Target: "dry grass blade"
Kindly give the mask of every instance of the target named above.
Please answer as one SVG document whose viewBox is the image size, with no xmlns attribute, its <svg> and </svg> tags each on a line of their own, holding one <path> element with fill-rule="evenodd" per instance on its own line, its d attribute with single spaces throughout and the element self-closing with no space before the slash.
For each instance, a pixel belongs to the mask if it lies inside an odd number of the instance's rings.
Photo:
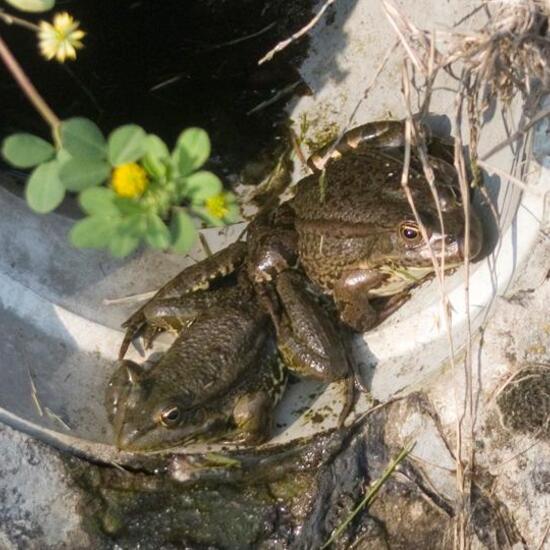
<svg viewBox="0 0 550 550">
<path fill-rule="evenodd" d="M 480 160 L 477 151 L 482 129 L 483 116 L 498 96 L 507 108 L 514 96 L 520 92 L 529 101 L 526 112 L 537 104 L 532 93 L 532 80 L 537 79 L 544 89 L 550 88 L 550 40 L 542 35 L 547 24 L 544 9 L 549 5 L 531 0 L 485 4 L 488 21 L 484 27 L 474 32 L 438 31 L 430 34 L 414 25 L 391 0 L 381 0 L 386 15 L 405 51 L 405 70 L 403 76 L 403 94 L 407 115 L 405 156 L 402 184 L 417 222 L 418 216 L 408 189 L 407 177 L 412 141 L 423 166 L 426 179 L 433 187 L 433 173 L 430 169 L 424 145 L 411 112 L 410 88 L 418 72 L 425 80 L 424 85 L 416 89 L 422 102 L 421 114 L 428 113 L 432 86 L 439 70 L 445 70 L 457 83 L 454 127 L 455 145 L 454 162 L 464 206 L 465 224 L 465 301 L 467 340 L 464 368 L 465 393 L 460 407 L 456 396 L 458 410 L 456 432 L 456 462 L 457 485 L 462 498 L 462 504 L 456 517 L 455 530 L 455 547 L 466 548 L 470 546 L 468 531 L 471 481 L 475 466 L 474 441 L 479 387 L 475 391 L 471 358 L 472 338 L 469 314 L 469 234 L 470 212 L 468 166 L 473 176 L 473 185 L 477 186 L 490 207 L 496 223 L 499 217 L 483 183 L 480 168 L 490 171 L 524 190 L 530 191 L 520 179 L 483 162 L 499 150 L 523 137 L 526 131 L 549 114 L 547 110 L 534 115 L 506 140 L 496 146 Z M 432 257 L 445 314 L 446 331 L 449 337 L 449 355 L 454 366 L 449 304 L 443 287 L 444 265 Z M 469 135 L 469 160 L 464 157 L 465 145 L 462 140 L 463 135 Z M 457 77 L 454 69 L 460 62 L 461 72 Z M 424 241 L 426 237 L 423 225 L 419 224 Z M 463 112 L 467 112 L 467 119 L 463 122 Z M 434 192 L 434 199 L 438 205 L 438 198 Z M 439 49 L 435 48 L 436 35 Z"/>
<path fill-rule="evenodd" d="M 388 465 L 381 477 L 372 484 L 366 494 L 361 501 L 338 528 L 336 528 L 330 537 L 321 548 L 321 550 L 331 545 L 342 533 L 359 512 L 373 501 L 384 484 L 391 476 L 400 463 L 404 460 L 414 447 L 416 442 L 409 442 L 401 451 Z"/>
<path fill-rule="evenodd" d="M 125 474 L 131 474 L 131 471 L 123 467 L 122 465 L 115 461 L 111 460 L 108 463 L 116 469 Z"/>
<path fill-rule="evenodd" d="M 249 116 L 258 112 L 277 102 L 282 98 L 288 95 L 303 82 L 301 79 L 292 83 L 280 90 L 276 92 L 273 96 L 266 100 L 260 103 L 245 113 Z"/>
<path fill-rule="evenodd" d="M 411 111 L 410 84 L 412 80 L 408 67 L 410 62 L 407 58 L 404 63 L 402 81 L 404 102 L 407 112 L 405 131 L 405 152 L 402 179 L 402 186 L 423 238 L 428 245 L 430 256 L 436 276 L 442 306 L 444 313 L 443 318 L 448 342 L 450 363 L 453 371 L 456 367 L 450 303 L 445 288 L 445 247 L 443 246 L 440 258 L 436 257 L 429 240 L 427 231 L 420 217 L 408 185 L 408 176 L 411 154 L 411 147 L 413 133 L 418 155 L 421 160 L 426 178 L 430 186 L 437 209 L 441 232 L 444 233 L 444 224 L 439 196 L 434 184 L 434 175 L 429 164 L 429 160 L 426 153 L 426 148 Z M 457 418 L 456 433 L 456 475 L 457 485 L 464 502 L 468 502 L 464 495 L 469 493 L 466 486 L 466 477 L 462 460 L 463 454 L 462 418 Z M 462 507 L 457 515 L 455 531 L 455 547 L 465 548 L 467 544 L 467 535 L 468 511 Z M 461 191 L 466 209 L 466 220 L 469 219 L 469 205 L 467 183 L 461 183 Z M 457 169 L 460 181 L 465 180 L 465 171 L 462 164 L 458 162 Z M 471 377 L 466 372 L 466 386 L 470 387 Z M 433 82 L 434 74 L 426 75 L 428 82 Z M 466 295 L 468 286 L 468 270 L 466 266 Z M 466 241 L 466 257 L 469 245 Z M 468 222 L 465 231 L 468 235 Z M 463 409 L 466 413 L 466 401 Z M 458 400 L 455 394 L 455 402 Z"/>
<path fill-rule="evenodd" d="M 511 456 L 503 460 L 496 466 L 495 471 L 497 472 L 501 470 L 511 462 L 525 455 L 528 451 L 537 446 L 541 444 L 541 440 L 536 440 L 526 447 L 515 453 Z M 533 436 L 535 438 L 539 436 L 542 430 L 538 430 L 540 431 L 534 433 Z"/>
<path fill-rule="evenodd" d="M 38 397 L 37 389 L 31 372 L 29 368 L 27 367 L 28 374 L 30 382 L 31 388 L 31 396 L 34 404 L 40 416 L 44 416 L 44 412 Z"/>
<path fill-rule="evenodd" d="M 199 232 L 199 240 L 204 253 L 204 257 L 207 258 L 211 257 L 213 253 L 205 236 L 203 232 Z"/>
<path fill-rule="evenodd" d="M 157 291 L 149 291 L 149 292 L 137 294 L 119 298 L 105 298 L 103 301 L 103 305 L 114 305 L 130 303 L 135 303 L 147 300 L 151 298 L 155 295 Z"/>
<path fill-rule="evenodd" d="M 269 24 L 261 29 L 253 33 L 231 40 L 221 43 L 213 45 L 207 48 L 207 51 L 211 51 L 226 47 L 235 45 L 251 39 L 260 36 L 270 30 L 276 25 L 276 21 L 274 21 Z"/>
<path fill-rule="evenodd" d="M 537 123 L 545 118 L 550 116 L 550 109 L 546 109 L 534 115 L 531 120 L 516 131 L 508 138 L 495 146 L 488 152 L 484 154 L 481 158 L 481 160 L 486 160 L 504 148 L 512 144 L 519 139 L 523 138 L 529 129 L 530 129 Z"/>
<path fill-rule="evenodd" d="M 536 550 L 542 550 L 544 547 L 545 541 L 547 540 L 548 536 L 550 533 L 550 521 L 549 521 L 543 535 L 539 545 L 538 545 Z"/>
<path fill-rule="evenodd" d="M 65 429 L 68 431 L 72 431 L 72 429 L 61 417 L 61 416 L 54 412 L 48 407 L 46 406 L 44 410 L 48 417 L 49 417 L 58 423 Z"/>
<path fill-rule="evenodd" d="M 424 75 L 428 75 L 428 60 L 420 53 L 430 50 L 429 41 L 423 32 L 422 32 L 406 18 L 390 0 L 382 0 L 383 8 L 388 19 L 392 27 L 396 33 L 408 56 L 418 70 Z"/>
<path fill-rule="evenodd" d="M 460 59 L 472 76 L 477 80 L 483 109 L 487 108 L 493 97 L 498 96 L 505 104 L 509 104 L 514 95 L 519 91 L 527 95 L 531 92 L 530 85 L 532 78 L 538 79 L 546 88 L 550 83 L 550 70 L 548 63 L 550 56 L 550 41 L 540 34 L 546 24 L 546 16 L 543 4 L 532 0 L 525 0 L 521 2 L 503 2 L 497 5 L 495 13 L 484 28 L 476 32 L 463 35 L 451 35 L 449 44 L 450 52 L 445 63 L 451 63 Z"/>
</svg>

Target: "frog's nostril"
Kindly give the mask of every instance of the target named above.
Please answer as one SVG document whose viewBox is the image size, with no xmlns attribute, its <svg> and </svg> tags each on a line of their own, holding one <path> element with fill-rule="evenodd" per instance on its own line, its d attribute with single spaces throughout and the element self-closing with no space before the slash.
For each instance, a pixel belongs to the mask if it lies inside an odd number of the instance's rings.
<svg viewBox="0 0 550 550">
<path fill-rule="evenodd" d="M 127 450 L 131 449 L 139 434 L 137 429 L 130 429 L 126 426 L 121 426 L 116 436 L 116 445 L 118 449 L 123 450 Z"/>
</svg>

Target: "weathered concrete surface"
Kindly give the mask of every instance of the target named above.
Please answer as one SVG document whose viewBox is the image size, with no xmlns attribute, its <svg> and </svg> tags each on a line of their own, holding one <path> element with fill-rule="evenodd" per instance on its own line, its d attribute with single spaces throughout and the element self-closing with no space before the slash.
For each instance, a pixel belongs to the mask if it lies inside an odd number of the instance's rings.
<svg viewBox="0 0 550 550">
<path fill-rule="evenodd" d="M 550 514 L 549 491 L 549 447 L 542 428 L 530 433 L 512 431 L 505 413 L 499 406 L 498 392 L 513 373 L 539 362 L 541 370 L 550 363 L 548 316 L 548 305 L 550 297 L 548 236 L 542 238 L 519 282 L 505 297 L 497 300 L 491 321 L 484 332 L 482 345 L 474 348 L 473 361 L 474 380 L 480 389 L 473 440 L 476 450 L 475 480 L 483 481 L 483 491 L 504 504 L 514 526 L 529 549 L 543 547 Z M 80 490 L 68 474 L 64 461 L 58 453 L 17 433 L 3 429 L 0 435 L 0 548 L 61 548 L 98 547 L 99 542 L 86 538 L 77 506 L 90 496 Z M 412 456 L 437 491 L 440 509 L 446 501 L 450 509 L 460 496 L 454 480 L 456 437 L 456 418 L 461 416 L 464 387 L 462 361 L 458 359 L 454 372 L 449 368 L 438 379 L 423 387 L 435 412 L 433 419 L 413 403 L 403 401 L 389 410 L 385 428 L 387 442 L 397 448 L 412 438 L 418 442 Z M 89 324 L 73 325 L 72 313 L 78 313 L 85 320 L 99 310 L 107 327 L 117 327 L 124 314 L 123 310 L 110 311 L 102 305 L 100 299 L 126 293 L 122 283 L 136 291 L 154 289 L 154 283 L 141 274 L 150 274 L 148 256 L 136 258 L 124 268 L 91 252 L 85 260 L 98 265 L 101 276 L 91 281 L 88 263 L 82 268 L 88 278 L 78 278 L 76 287 L 63 276 L 67 265 L 52 248 L 52 243 L 65 243 L 65 234 L 46 231 L 41 217 L 35 229 L 43 234 L 47 245 L 45 256 L 56 260 L 51 273 L 71 300 L 60 302 L 61 306 L 46 311 L 55 313 L 59 321 L 54 324 L 48 314 L 46 325 L 54 331 L 56 346 L 62 338 L 73 339 L 66 327 L 83 326 L 90 353 L 96 352 L 100 342 L 112 355 L 117 347 L 111 342 L 88 331 Z M 425 495 L 411 494 L 411 500 L 387 492 L 372 508 L 372 516 L 385 525 L 389 536 L 405 538 L 400 544 L 414 547 L 414 541 L 404 536 L 406 524 L 416 518 L 415 526 L 428 528 L 422 518 L 433 520 L 438 532 L 441 526 L 421 502 Z M 79 405 L 89 406 L 89 401 L 72 391 L 92 378 L 88 386 L 94 390 L 102 386 L 102 378 L 98 380 L 98 359 L 90 355 L 90 366 L 60 348 L 53 358 L 56 365 L 65 365 L 70 373 L 76 361 L 83 365 L 83 376 L 71 380 L 47 371 L 39 378 L 34 371 L 40 397 L 74 395 Z M 9 273 L 38 295 L 51 287 L 42 279 L 30 281 L 19 277 L 19 268 L 29 277 L 34 274 L 43 277 L 36 268 L 39 256 L 26 258 L 9 256 Z M 21 390 L 7 392 L 10 399 L 17 395 L 13 407 L 35 417 L 27 372 L 19 370 Z M 105 434 L 93 432 L 98 424 L 88 410 L 77 416 L 76 428 L 103 441 Z M 377 477 L 391 456 L 379 457 L 373 448 L 366 450 L 372 469 L 367 481 Z M 19 331 L 25 352 L 29 354 L 41 339 L 28 339 L 28 327 L 18 327 L 7 317 L 5 326 Z M 142 510 L 132 510 L 132 531 L 126 540 L 137 540 L 143 528 L 140 513 L 150 512 L 145 504 Z M 13 349 L 3 373 L 14 384 L 10 369 L 22 365 L 23 354 Z M 13 254 L 21 254 L 21 248 L 14 245 L 19 234 L 2 233 Z M 507 538 L 506 545 L 497 536 L 494 548 L 521 545 L 515 536 L 501 535 Z M 384 115 L 388 104 L 372 100 L 380 113 L 371 113 L 362 120 Z M 380 535 L 366 523 L 367 542 Z M 380 91 L 390 99 L 397 96 L 394 86 Z M 402 328 L 407 329 L 408 312 L 403 310 Z M 364 82 L 352 88 L 360 95 L 365 86 Z M 426 10 L 416 9 L 418 17 L 424 17 Z M 345 110 L 336 105 L 337 110 L 345 119 Z M 380 56 L 369 55 L 376 65 Z M 53 411 L 63 416 L 63 411 L 52 406 Z M 492 535 L 486 535 L 485 542 L 490 545 Z M 462 447 L 467 448 L 469 441 L 465 436 Z M 20 395 L 26 395 L 27 403 L 22 402 Z M 468 434 L 468 425 L 464 423 L 464 434 Z M 176 264 L 165 266 L 177 271 Z M 95 302 L 88 302 L 92 291 Z M 37 309 L 29 306 L 36 318 Z M 380 547 L 387 543 L 381 536 Z M 104 414 L 99 403 L 98 415 Z M 418 307 L 411 301 L 408 308 Z M 12 292 L 11 299 L 20 302 Z"/>
<path fill-rule="evenodd" d="M 26 435 L 0 424 L 0 550 L 41 549 L 46 548 L 67 549 L 90 548 L 90 540 L 81 527 L 81 516 L 78 510 L 82 497 L 81 491 L 76 487 L 66 469 L 65 460 L 56 450 Z"/>
<path fill-rule="evenodd" d="M 527 548 L 547 548 L 550 543 L 550 277 L 550 240 L 548 230 L 540 235 L 538 244 L 533 250 L 531 261 L 506 295 L 498 300 L 491 318 L 482 335 L 475 338 L 472 357 L 474 413 L 473 439 L 469 436 L 471 424 L 466 420 L 463 427 L 464 449 L 472 442 L 475 450 L 475 476 L 484 480 L 486 490 L 508 506 L 518 530 L 525 541 Z M 464 360 L 458 360 L 454 372 L 449 368 L 428 390 L 429 397 L 439 415 L 452 449 L 456 446 L 456 418 L 461 416 L 465 384 L 464 379 Z M 505 401 L 506 392 L 519 387 L 523 384 L 524 395 Z"/>
</svg>

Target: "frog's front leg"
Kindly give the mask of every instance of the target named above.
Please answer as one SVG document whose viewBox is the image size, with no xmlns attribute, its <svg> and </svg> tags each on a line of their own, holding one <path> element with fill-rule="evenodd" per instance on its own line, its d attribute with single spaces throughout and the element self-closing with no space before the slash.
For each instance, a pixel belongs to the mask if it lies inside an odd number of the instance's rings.
<svg viewBox="0 0 550 550">
<path fill-rule="evenodd" d="M 212 281 L 232 273 L 237 267 L 243 263 L 247 252 L 247 245 L 243 242 L 236 242 L 202 261 L 183 270 L 166 284 L 145 304 L 127 319 L 122 326 L 127 329 L 119 352 L 119 359 L 123 358 L 131 342 L 146 325 L 145 309 L 162 299 L 180 296 L 208 288 Z"/>
<path fill-rule="evenodd" d="M 303 377 L 328 382 L 343 378 L 350 373 L 348 359 L 337 324 L 332 320 L 327 312 L 307 289 L 307 281 L 303 275 L 293 271 L 284 271 L 277 279 L 277 293 L 282 303 L 281 317 L 275 323 L 277 328 L 278 346 L 288 369 Z"/>
<path fill-rule="evenodd" d="M 346 270 L 336 282 L 333 289 L 333 297 L 340 314 L 340 318 L 346 325 L 359 332 L 365 332 L 373 328 L 401 306 L 409 298 L 409 294 L 406 290 L 389 298 L 381 308 L 374 308 L 371 302 L 372 298 L 369 292 L 377 288 L 385 282 L 389 275 L 375 270 L 363 269 Z"/>
<path fill-rule="evenodd" d="M 260 284 L 274 280 L 278 274 L 292 266 L 297 262 L 297 235 L 294 225 L 294 213 L 288 204 L 283 204 L 277 208 L 258 215 L 250 224 L 248 228 L 248 256 L 247 260 L 248 274 L 251 281 Z"/>
<path fill-rule="evenodd" d="M 164 331 L 171 331 L 177 333 L 187 327 L 202 313 L 214 306 L 218 305 L 228 292 L 227 288 L 210 291 L 200 291 L 178 297 L 154 300 L 145 305 L 143 309 L 144 321 L 144 328 L 143 336 L 145 348 L 150 348 L 155 338 Z"/>
</svg>

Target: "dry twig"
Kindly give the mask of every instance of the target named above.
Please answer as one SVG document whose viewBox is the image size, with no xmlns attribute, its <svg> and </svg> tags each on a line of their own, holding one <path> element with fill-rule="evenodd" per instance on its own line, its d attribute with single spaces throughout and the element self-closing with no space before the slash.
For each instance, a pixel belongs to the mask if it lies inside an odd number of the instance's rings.
<svg viewBox="0 0 550 550">
<path fill-rule="evenodd" d="M 293 42 L 297 40 L 307 33 L 312 28 L 316 25 L 330 5 L 336 1 L 334 0 L 326 0 L 325 2 L 317 14 L 303 27 L 287 39 L 280 42 L 259 60 L 258 65 L 260 65 L 272 59 L 274 55 L 286 48 Z"/>
</svg>

